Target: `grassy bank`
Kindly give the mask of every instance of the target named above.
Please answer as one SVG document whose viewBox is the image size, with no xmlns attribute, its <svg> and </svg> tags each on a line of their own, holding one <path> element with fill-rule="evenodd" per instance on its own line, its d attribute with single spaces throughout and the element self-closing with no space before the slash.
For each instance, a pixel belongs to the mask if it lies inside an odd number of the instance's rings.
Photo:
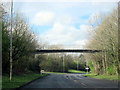
<svg viewBox="0 0 120 90">
<path fill-rule="evenodd" d="M 2 76 L 2 88 L 16 88 L 21 86 L 35 79 L 41 77 L 49 75 L 47 74 L 41 74 L 43 75 L 39 74 L 24 74 L 26 75 L 13 76 L 12 80 L 10 82 L 9 77 L 10 76 L 4 75 L 6 76 Z"/>
<path fill-rule="evenodd" d="M 44 72 L 46 73 L 50 73 L 61 74 L 66 74 L 68 73 L 58 72 Z"/>
<path fill-rule="evenodd" d="M 70 69 L 70 70 L 67 71 L 70 73 L 87 73 L 84 71 L 82 71 Z"/>
<path fill-rule="evenodd" d="M 90 74 L 84 74 L 86 75 L 82 75 L 84 76 L 93 78 L 100 79 L 113 80 L 118 80 L 118 76 L 116 75 L 102 75 Z"/>
</svg>

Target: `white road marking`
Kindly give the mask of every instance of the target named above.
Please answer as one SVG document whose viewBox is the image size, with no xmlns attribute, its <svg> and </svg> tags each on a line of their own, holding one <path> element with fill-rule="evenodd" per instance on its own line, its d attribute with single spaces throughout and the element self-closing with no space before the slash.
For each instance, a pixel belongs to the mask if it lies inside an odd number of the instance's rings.
<svg viewBox="0 0 120 90">
<path fill-rule="evenodd" d="M 77 82 L 77 80 L 73 80 L 76 82 Z"/>
<path fill-rule="evenodd" d="M 86 84 L 82 83 L 81 82 L 82 85 L 87 86 Z"/>
</svg>

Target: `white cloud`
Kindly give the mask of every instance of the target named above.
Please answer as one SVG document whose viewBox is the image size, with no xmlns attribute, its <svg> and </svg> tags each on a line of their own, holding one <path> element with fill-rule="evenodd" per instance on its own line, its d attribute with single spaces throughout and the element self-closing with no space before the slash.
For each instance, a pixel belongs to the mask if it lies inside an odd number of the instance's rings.
<svg viewBox="0 0 120 90">
<path fill-rule="evenodd" d="M 67 49 L 81 49 L 85 48 L 85 47 L 87 40 L 86 39 L 84 40 L 77 40 L 73 42 L 73 45 L 64 45 L 64 48 Z"/>
<path fill-rule="evenodd" d="M 92 23 L 98 22 L 97 21 L 101 15 L 99 12 L 95 12 L 91 14 L 88 20 L 89 21 Z"/>
<path fill-rule="evenodd" d="M 65 25 L 71 24 L 72 22 L 72 17 L 68 15 L 63 15 L 65 16 L 61 16 L 59 20 L 59 22 Z"/>
<path fill-rule="evenodd" d="M 55 14 L 52 12 L 42 11 L 44 12 L 40 12 L 38 13 L 34 16 L 33 21 L 32 23 L 36 25 L 47 25 L 53 23 L 53 22 L 55 18 Z"/>
<path fill-rule="evenodd" d="M 83 48 L 86 44 L 88 40 L 86 39 L 82 40 L 79 40 L 75 41 L 75 48 Z"/>
<path fill-rule="evenodd" d="M 77 29 L 73 26 L 60 24 L 61 23 L 57 23 L 53 25 L 52 29 L 49 30 L 44 33 L 45 34 L 40 35 L 40 39 L 41 37 L 42 39 L 47 41 L 47 43 L 48 41 L 50 45 L 57 44 L 64 45 L 66 49 L 67 48 L 72 48 L 70 47 L 75 48 L 83 48 L 83 47 L 85 44 L 89 30 L 90 26 L 86 25 L 80 25 L 80 27 L 81 28 Z"/>
</svg>

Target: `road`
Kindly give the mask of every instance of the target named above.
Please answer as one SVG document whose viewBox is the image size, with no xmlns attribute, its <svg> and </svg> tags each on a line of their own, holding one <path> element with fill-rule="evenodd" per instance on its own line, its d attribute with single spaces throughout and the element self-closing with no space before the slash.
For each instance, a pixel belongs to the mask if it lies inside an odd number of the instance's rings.
<svg viewBox="0 0 120 90">
<path fill-rule="evenodd" d="M 36 80 L 33 82 L 32 82 L 29 84 L 21 88 L 118 88 L 118 82 L 114 81 L 106 80 L 102 80 L 90 78 L 82 76 L 82 74 L 51 74 L 46 77 Z"/>
</svg>

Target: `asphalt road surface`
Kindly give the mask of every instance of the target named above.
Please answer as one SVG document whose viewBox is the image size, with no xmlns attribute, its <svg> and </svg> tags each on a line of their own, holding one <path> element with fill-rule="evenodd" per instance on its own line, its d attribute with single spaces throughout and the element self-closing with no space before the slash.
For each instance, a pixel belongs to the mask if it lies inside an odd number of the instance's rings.
<svg viewBox="0 0 120 90">
<path fill-rule="evenodd" d="M 118 88 L 118 83 L 117 81 L 103 80 L 95 79 L 82 76 L 82 74 L 51 74 L 46 77 L 36 80 L 33 82 L 32 82 L 29 84 L 21 88 Z"/>
</svg>

